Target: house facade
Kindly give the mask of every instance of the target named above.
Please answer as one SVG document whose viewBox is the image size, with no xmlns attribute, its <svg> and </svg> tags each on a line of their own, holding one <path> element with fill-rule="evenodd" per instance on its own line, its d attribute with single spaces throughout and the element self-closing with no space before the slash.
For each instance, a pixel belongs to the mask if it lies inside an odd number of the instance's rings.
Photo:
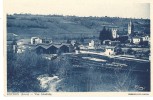
<svg viewBox="0 0 153 100">
<path fill-rule="evenodd" d="M 142 41 L 141 37 L 133 37 L 132 40 L 133 45 L 134 44 L 138 44 Z"/>
<path fill-rule="evenodd" d="M 17 46 L 16 41 L 7 41 L 7 52 L 10 53 L 16 53 L 17 51 Z"/>
<path fill-rule="evenodd" d="M 17 41 L 17 53 L 23 53 L 26 49 L 30 47 L 31 41 L 30 39 L 21 39 Z"/>
<path fill-rule="evenodd" d="M 145 36 L 140 37 L 142 38 L 142 41 L 149 41 L 150 39 L 151 38 L 147 35 Z"/>
<path fill-rule="evenodd" d="M 88 49 L 94 49 L 95 47 L 94 48 L 95 44 L 94 40 L 91 40 L 91 42 L 89 42 Z"/>
<path fill-rule="evenodd" d="M 43 42 L 43 40 L 41 38 L 37 37 L 32 37 L 31 40 L 31 44 L 39 44 Z"/>
<path fill-rule="evenodd" d="M 13 33 L 7 33 L 7 53 L 16 53 L 17 51 L 17 38 L 19 36 Z"/>
<path fill-rule="evenodd" d="M 107 46 L 106 45 L 104 54 L 108 56 L 115 55 L 115 48 L 117 47 L 113 46 Z"/>
</svg>

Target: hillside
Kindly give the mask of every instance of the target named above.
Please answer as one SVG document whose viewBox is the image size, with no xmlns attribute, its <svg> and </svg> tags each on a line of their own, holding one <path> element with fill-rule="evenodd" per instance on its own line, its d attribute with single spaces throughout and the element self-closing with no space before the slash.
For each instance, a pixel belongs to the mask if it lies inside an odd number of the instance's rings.
<svg viewBox="0 0 153 100">
<path fill-rule="evenodd" d="M 71 38 L 84 36 L 85 37 L 99 36 L 99 32 L 103 29 L 103 26 L 110 27 L 118 27 L 121 35 L 124 28 L 124 30 L 126 34 L 128 22 L 131 20 L 131 19 L 127 18 L 109 17 L 82 17 L 72 16 L 52 15 L 41 15 L 21 14 L 15 14 L 13 15 L 7 15 L 7 32 L 10 33 L 14 33 L 22 37 L 27 37 L 36 36 L 56 38 L 65 38 L 69 37 Z M 132 20 L 133 23 L 134 21 L 135 31 L 144 31 L 149 34 L 150 34 L 149 29 L 150 31 L 150 20 L 148 19 L 133 19 Z"/>
</svg>

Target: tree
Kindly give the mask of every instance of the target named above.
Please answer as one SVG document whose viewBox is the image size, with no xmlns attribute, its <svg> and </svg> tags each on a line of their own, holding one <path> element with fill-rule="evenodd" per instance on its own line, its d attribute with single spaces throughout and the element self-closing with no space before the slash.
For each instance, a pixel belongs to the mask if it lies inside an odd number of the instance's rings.
<svg viewBox="0 0 153 100">
<path fill-rule="evenodd" d="M 18 54 L 17 53 L 16 58 L 11 65 L 7 65 L 8 69 L 12 68 L 13 65 L 13 70 L 8 70 L 7 73 L 11 73 L 13 74 L 8 74 L 8 83 L 7 81 L 8 88 L 10 91 L 21 92 L 36 91 L 40 91 L 39 88 L 38 84 L 39 84 L 38 80 L 34 77 L 36 77 L 36 74 L 40 74 L 41 73 L 46 72 L 48 71 L 46 59 L 42 58 L 41 55 L 37 55 L 36 53 L 26 50 L 28 51 L 23 52 L 25 53 Z"/>
<path fill-rule="evenodd" d="M 127 51 L 127 54 L 132 54 L 133 51 L 130 47 Z"/>
<path fill-rule="evenodd" d="M 116 55 L 117 54 L 122 54 L 122 49 L 119 47 L 115 48 Z"/>
<path fill-rule="evenodd" d="M 149 45 L 148 41 L 143 41 L 141 40 L 139 44 L 139 45 L 148 46 Z"/>
<path fill-rule="evenodd" d="M 82 43 L 84 42 L 84 38 L 82 36 L 80 39 L 81 44 Z"/>
<path fill-rule="evenodd" d="M 112 33 L 110 29 L 108 28 L 107 30 L 105 26 L 104 26 L 102 31 L 100 31 L 99 40 L 101 40 L 101 45 L 103 41 L 106 40 L 113 40 Z"/>
<path fill-rule="evenodd" d="M 117 40 L 121 42 L 122 43 L 123 43 L 127 42 L 128 38 L 128 36 L 121 36 L 123 37 L 119 37 Z"/>
</svg>

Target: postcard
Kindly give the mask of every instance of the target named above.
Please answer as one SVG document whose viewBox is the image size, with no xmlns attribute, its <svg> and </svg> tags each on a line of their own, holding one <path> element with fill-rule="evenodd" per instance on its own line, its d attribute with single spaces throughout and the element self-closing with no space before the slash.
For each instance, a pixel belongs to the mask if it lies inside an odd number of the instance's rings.
<svg viewBox="0 0 153 100">
<path fill-rule="evenodd" d="M 4 79 L 5 87 L 4 94 L 7 96 L 153 96 L 152 89 L 151 52 L 151 12 L 151 1 L 147 0 L 141 0 L 141 2 L 137 0 L 94 0 L 96 1 L 90 0 L 4 0 L 4 41 L 5 69 L 4 73 L 5 75 Z"/>
</svg>

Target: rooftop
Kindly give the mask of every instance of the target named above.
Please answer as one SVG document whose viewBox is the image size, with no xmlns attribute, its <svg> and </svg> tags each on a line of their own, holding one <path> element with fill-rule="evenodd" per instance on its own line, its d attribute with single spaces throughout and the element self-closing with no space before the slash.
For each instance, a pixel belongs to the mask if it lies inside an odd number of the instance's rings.
<svg viewBox="0 0 153 100">
<path fill-rule="evenodd" d="M 69 46 L 70 44 L 63 43 L 61 44 L 40 44 L 36 45 L 36 48 L 41 47 L 45 48 L 46 49 L 47 49 L 53 46 L 57 48 L 59 48 L 65 45 L 65 46 Z"/>
</svg>

